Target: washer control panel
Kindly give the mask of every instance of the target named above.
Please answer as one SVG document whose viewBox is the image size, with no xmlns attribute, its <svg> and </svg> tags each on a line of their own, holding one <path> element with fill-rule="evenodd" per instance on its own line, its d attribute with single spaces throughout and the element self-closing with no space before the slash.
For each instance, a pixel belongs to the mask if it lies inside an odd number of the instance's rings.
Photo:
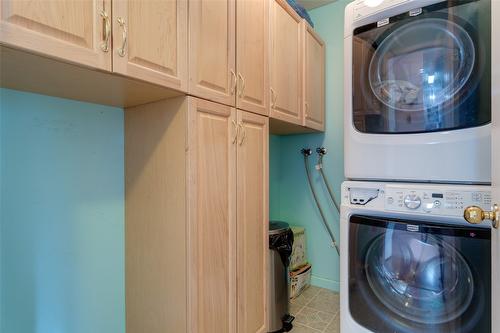
<svg viewBox="0 0 500 333">
<path fill-rule="evenodd" d="M 365 0 L 358 0 L 354 2 L 354 6 L 353 10 L 354 14 L 354 21 L 358 20 L 372 14 L 380 12 L 387 9 L 387 8 L 402 4 L 411 1 L 409 0 L 390 0 L 378 1 L 378 3 L 374 5 L 370 4 Z"/>
<path fill-rule="evenodd" d="M 418 212 L 436 215 L 459 216 L 463 216 L 464 209 L 473 205 L 478 206 L 486 210 L 490 210 L 492 202 L 490 191 L 466 191 L 440 190 L 436 188 L 432 189 L 410 189 L 394 186 L 386 186 L 385 191 L 385 209 L 390 211 L 407 212 Z"/>
</svg>

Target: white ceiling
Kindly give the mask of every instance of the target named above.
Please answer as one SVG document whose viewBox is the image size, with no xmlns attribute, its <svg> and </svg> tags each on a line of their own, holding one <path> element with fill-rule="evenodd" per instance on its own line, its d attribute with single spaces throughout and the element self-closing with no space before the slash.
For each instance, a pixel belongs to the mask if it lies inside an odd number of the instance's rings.
<svg viewBox="0 0 500 333">
<path fill-rule="evenodd" d="M 306 10 L 310 10 L 333 2 L 337 0 L 297 0 L 297 2 L 303 6 Z"/>
</svg>

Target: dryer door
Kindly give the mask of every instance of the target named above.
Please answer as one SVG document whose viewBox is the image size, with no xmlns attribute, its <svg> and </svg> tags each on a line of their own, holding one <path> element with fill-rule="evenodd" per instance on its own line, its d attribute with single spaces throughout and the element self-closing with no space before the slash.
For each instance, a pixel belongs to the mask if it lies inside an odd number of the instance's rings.
<svg viewBox="0 0 500 333">
<path fill-rule="evenodd" d="M 383 133 L 390 134 L 431 132 L 467 128 L 483 125 L 491 121 L 489 90 L 491 85 L 489 65 L 490 33 L 490 2 L 486 0 L 479 1 L 447 1 L 399 15 L 380 22 L 358 28 L 354 32 L 353 58 L 354 64 L 353 90 L 355 95 L 353 101 L 353 117 L 355 129 L 367 133 Z"/>
<path fill-rule="evenodd" d="M 365 216 L 354 216 L 350 218 L 349 243 L 349 308 L 352 316 L 358 323 L 374 332 L 431 332 L 435 333 L 456 332 L 490 332 L 490 300 L 488 291 L 491 283 L 483 278 L 490 275 L 491 265 L 488 259 L 490 248 L 490 234 L 488 229 L 470 228 L 466 229 L 449 226 L 426 225 L 420 222 L 373 218 Z"/>
</svg>

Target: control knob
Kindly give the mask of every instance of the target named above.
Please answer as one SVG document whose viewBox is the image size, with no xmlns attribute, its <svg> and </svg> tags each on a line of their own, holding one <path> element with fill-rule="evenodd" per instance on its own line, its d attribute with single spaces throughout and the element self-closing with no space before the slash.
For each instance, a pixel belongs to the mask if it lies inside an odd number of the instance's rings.
<svg viewBox="0 0 500 333">
<path fill-rule="evenodd" d="M 421 199 L 418 195 L 414 194 L 409 194 L 405 196 L 404 201 L 405 206 L 409 209 L 418 209 L 421 205 Z"/>
</svg>

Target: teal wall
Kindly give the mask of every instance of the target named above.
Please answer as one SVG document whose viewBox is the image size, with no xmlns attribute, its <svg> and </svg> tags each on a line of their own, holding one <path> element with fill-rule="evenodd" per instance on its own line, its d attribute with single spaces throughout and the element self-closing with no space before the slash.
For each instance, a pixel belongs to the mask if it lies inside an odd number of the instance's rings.
<svg viewBox="0 0 500 333">
<path fill-rule="evenodd" d="M 331 4 L 309 11 L 315 25 L 315 29 L 326 43 L 326 130 L 324 134 L 314 134 L 287 136 L 273 136 L 270 141 L 271 164 L 270 169 L 271 188 L 270 203 L 271 219 L 280 219 L 306 228 L 308 257 L 313 267 L 313 273 L 312 284 L 334 290 L 339 290 L 339 258 L 334 248 L 330 246 L 330 239 L 322 222 L 308 186 L 302 156 L 300 152 L 301 148 L 308 147 L 314 150 L 322 145 L 328 149 L 328 153 L 324 160 L 324 170 L 338 198 L 340 199 L 340 185 L 344 179 L 343 152 L 343 36 L 344 8 L 351 1 L 345 0 L 340 0 Z M 313 172 L 314 185 L 318 192 L 329 222 L 337 237 L 339 233 L 339 217 L 317 172 L 314 168 L 317 158 L 316 152 L 309 160 Z"/>
<path fill-rule="evenodd" d="M 121 109 L 2 89 L 0 93 L 0 333 L 125 333 L 124 266 L 124 159 L 123 113 Z"/>
</svg>

